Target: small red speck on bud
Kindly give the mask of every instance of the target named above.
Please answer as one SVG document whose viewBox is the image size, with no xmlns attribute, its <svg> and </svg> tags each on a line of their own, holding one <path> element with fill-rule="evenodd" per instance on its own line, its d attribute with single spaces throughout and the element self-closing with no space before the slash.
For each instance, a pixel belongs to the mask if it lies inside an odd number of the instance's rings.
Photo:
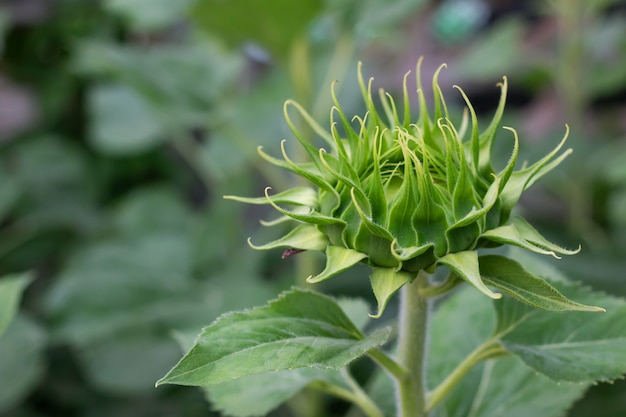
<svg viewBox="0 0 626 417">
<path fill-rule="evenodd" d="M 289 248 L 284 251 L 281 257 L 282 260 L 299 253 L 304 251 L 302 250 L 291 248 Z"/>
</svg>

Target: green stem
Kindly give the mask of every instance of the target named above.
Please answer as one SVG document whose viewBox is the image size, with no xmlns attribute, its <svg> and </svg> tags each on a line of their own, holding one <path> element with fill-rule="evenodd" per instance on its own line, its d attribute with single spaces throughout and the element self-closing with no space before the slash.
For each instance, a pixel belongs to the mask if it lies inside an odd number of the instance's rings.
<svg viewBox="0 0 626 417">
<path fill-rule="evenodd" d="M 403 380 L 408 378 L 408 373 L 407 369 L 397 362 L 392 358 L 382 351 L 378 349 L 373 349 L 367 352 L 368 356 L 395 378 L 397 380 Z"/>
<path fill-rule="evenodd" d="M 346 368 L 342 368 L 341 373 L 344 378 L 352 390 L 348 390 L 340 386 L 327 382 L 318 381 L 311 384 L 310 387 L 325 393 L 350 402 L 358 406 L 364 413 L 368 417 L 385 417 L 382 412 L 353 379 Z"/>
<path fill-rule="evenodd" d="M 345 380 L 351 388 L 354 395 L 355 396 L 354 403 L 359 406 L 368 417 L 384 417 L 383 413 L 367 394 L 364 391 L 358 383 L 354 379 L 347 368 L 341 368 L 341 373 Z"/>
<path fill-rule="evenodd" d="M 426 272 L 420 271 L 415 280 L 402 288 L 399 318 L 398 362 L 409 371 L 405 378 L 397 380 L 397 400 L 398 417 L 426 417 L 426 391 L 425 370 L 429 304 L 428 300 L 420 294 L 421 290 L 429 285 L 429 278 Z"/>
<path fill-rule="evenodd" d="M 506 354 L 506 350 L 493 339 L 490 339 L 477 348 L 464 359 L 448 376 L 445 380 L 428 395 L 428 400 L 426 406 L 427 411 L 432 410 L 440 401 L 444 399 L 461 380 L 475 365 L 484 360 Z"/>
<path fill-rule="evenodd" d="M 312 389 L 306 389 L 293 396 L 286 404 L 292 415 L 296 415 L 300 417 L 316 417 L 323 414 L 323 407 L 321 399 L 322 395 L 321 391 L 316 391 Z M 316 388 L 313 384 L 310 388 Z"/>
</svg>

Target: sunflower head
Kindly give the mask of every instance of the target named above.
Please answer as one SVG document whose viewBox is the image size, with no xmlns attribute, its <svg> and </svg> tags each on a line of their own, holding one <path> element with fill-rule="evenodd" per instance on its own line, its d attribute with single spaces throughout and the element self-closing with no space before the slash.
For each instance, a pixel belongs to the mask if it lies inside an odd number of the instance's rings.
<svg viewBox="0 0 626 417">
<path fill-rule="evenodd" d="M 506 100 L 507 78 L 498 83 L 501 93 L 499 104 L 491 121 L 484 129 L 479 128 L 475 111 L 463 90 L 455 86 L 467 106 L 459 125 L 452 122 L 437 78 L 443 64 L 433 77 L 434 104 L 432 110 L 427 107 L 420 75 L 420 60 L 416 69 L 418 117 L 414 120 L 405 74 L 402 97 L 399 102 L 383 90 L 378 91 L 378 107 L 373 99 L 371 78 L 365 83 L 359 63 L 358 78 L 366 110 L 365 115 L 349 117 L 343 112 L 331 87 L 332 103 L 329 130 L 323 128 L 296 102 L 289 100 L 284 105 L 285 120 L 308 156 L 308 161 L 293 161 L 285 151 L 285 141 L 281 143 L 282 159 L 275 158 L 259 150 L 261 156 L 271 163 L 303 177 L 310 186 L 297 187 L 274 194 L 267 187 L 264 198 L 226 197 L 251 204 L 270 204 L 282 215 L 278 220 L 264 224 L 273 225 L 289 219 L 295 225 L 284 237 L 261 246 L 250 245 L 257 249 L 325 250 L 327 261 L 323 272 L 308 278 L 309 283 L 327 279 L 362 261 L 372 267 L 371 283 L 379 304 L 379 316 L 390 297 L 421 270 L 432 272 L 439 265 L 446 266 L 457 276 L 492 298 L 501 297 L 486 286 L 481 279 L 476 249 L 509 244 L 552 256 L 576 253 L 550 243 L 522 218 L 511 215 L 523 192 L 560 163 L 572 150 L 560 152 L 567 138 L 567 132 L 555 149 L 539 161 L 516 170 L 519 137 L 514 129 L 500 126 Z M 501 171 L 495 171 L 491 158 L 495 138 L 503 129 L 510 136 L 512 144 L 511 156 Z M 292 109 L 300 114 L 324 143 L 324 147 L 317 149 L 296 128 L 290 116 Z"/>
</svg>

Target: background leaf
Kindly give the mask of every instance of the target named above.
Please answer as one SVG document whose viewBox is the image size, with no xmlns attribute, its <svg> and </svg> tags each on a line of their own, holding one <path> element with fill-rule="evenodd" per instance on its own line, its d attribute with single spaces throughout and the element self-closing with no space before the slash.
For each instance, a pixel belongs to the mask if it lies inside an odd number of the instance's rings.
<svg viewBox="0 0 626 417">
<path fill-rule="evenodd" d="M 0 281 L 0 337 L 2 335 L 12 320 L 18 309 L 22 293 L 26 287 L 32 280 L 32 276 L 29 274 L 18 275 L 3 277 Z"/>
<path fill-rule="evenodd" d="M 219 410 L 230 416 L 244 417 L 265 415 L 274 409 L 313 382 L 328 382 L 349 389 L 342 379 L 338 371 L 308 368 L 289 370 L 251 375 L 227 382 L 207 387 L 208 396 Z"/>
<path fill-rule="evenodd" d="M 91 384 L 108 393 L 150 393 L 154 391 L 154 383 L 181 355 L 170 335 L 172 331 L 197 333 L 200 328 L 226 310 L 250 307 L 266 300 L 277 291 L 258 277 L 258 259 L 251 255 L 246 262 L 237 262 L 217 271 L 204 271 L 206 261 L 213 267 L 229 246 L 222 244 L 212 260 L 203 253 L 199 257 L 196 252 L 207 248 L 199 244 L 213 229 L 212 222 L 231 227 L 226 219 L 212 218 L 205 227 L 179 199 L 170 187 L 143 187 L 140 192 L 130 193 L 107 213 L 107 233 L 74 252 L 60 272 L 56 284 L 46 295 L 42 303 L 50 321 L 52 342 L 76 347 L 77 360 Z"/>
<path fill-rule="evenodd" d="M 105 8 L 112 12 L 123 16 L 136 31 L 151 31 L 165 27 L 183 20 L 187 10 L 195 0 L 179 0 L 174 2 L 167 0 L 108 0 L 104 2 Z"/>
<path fill-rule="evenodd" d="M 92 119 L 91 142 L 94 147 L 104 153 L 123 155 L 144 151 L 166 140 L 163 130 L 163 126 L 155 122 L 157 115 L 151 110 L 147 101 L 132 90 L 122 85 L 108 85 L 91 89 L 89 98 L 90 106 L 90 112 Z"/>
<path fill-rule="evenodd" d="M 32 320 L 22 315 L 18 315 L 9 326 L 4 335 L 0 339 L 0 381 L 3 381 L 3 387 L 0 391 L 0 412 L 7 411 L 29 394 L 32 389 L 36 387 L 42 377 L 45 370 L 44 351 L 47 340 L 45 332 L 40 326 Z"/>
</svg>

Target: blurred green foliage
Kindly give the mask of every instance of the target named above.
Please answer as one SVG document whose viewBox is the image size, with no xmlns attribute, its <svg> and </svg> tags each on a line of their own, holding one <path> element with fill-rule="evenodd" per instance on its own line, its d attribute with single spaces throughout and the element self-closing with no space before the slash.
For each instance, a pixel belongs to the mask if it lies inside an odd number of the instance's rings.
<svg viewBox="0 0 626 417">
<path fill-rule="evenodd" d="M 619 1 L 554 0 L 507 8 L 496 2 L 472 2 L 491 10 L 488 19 L 467 21 L 462 36 L 451 37 L 440 10 L 461 12 L 453 1 L 311 0 L 294 5 L 285 1 L 148 0 L 55 1 L 15 0 L 0 5 L 0 277 L 0 323 L 7 328 L 0 338 L 0 414 L 12 417 L 58 416 L 180 416 L 217 415 L 198 390 L 172 387 L 154 389 L 154 383 L 182 356 L 178 340 L 187 340 L 224 311 L 256 306 L 309 275 L 319 259 L 306 254 L 281 262 L 280 254 L 254 252 L 244 243 L 248 235 L 273 238 L 255 224 L 267 214 L 221 200 L 222 194 L 257 195 L 270 183 L 277 189 L 291 181 L 260 162 L 254 150 L 261 145 L 268 154 L 277 154 L 280 140 L 289 134 L 282 120 L 282 101 L 295 97 L 323 123 L 328 117 L 330 81 L 339 79 L 340 101 L 354 108 L 358 91 L 348 78 L 362 58 L 366 72 L 391 85 L 424 54 L 428 65 L 436 67 L 445 59 L 451 75 L 485 111 L 495 106 L 497 91 L 493 86 L 505 73 L 510 78 L 512 111 L 506 123 L 520 128 L 523 156 L 531 160 L 555 144 L 566 122 L 571 123 L 574 153 L 560 174 L 547 178 L 549 185 L 523 202 L 529 218 L 554 241 L 573 247 L 582 242 L 584 252 L 557 265 L 573 278 L 614 294 L 626 295 L 623 272 L 626 266 L 626 9 Z M 624 384 L 594 387 L 569 415 L 582 416 L 593 410 L 605 416 L 625 415 Z M 303 394 L 272 415 L 343 415 L 346 406 Z M 372 299 L 365 279 L 357 273 L 323 285 L 326 291 Z M 14 285 L 13 277 L 26 271 L 33 275 L 17 313 L 8 304 L 18 302 L 25 279 Z M 361 379 L 370 378 L 368 367 L 356 371 Z"/>
</svg>

